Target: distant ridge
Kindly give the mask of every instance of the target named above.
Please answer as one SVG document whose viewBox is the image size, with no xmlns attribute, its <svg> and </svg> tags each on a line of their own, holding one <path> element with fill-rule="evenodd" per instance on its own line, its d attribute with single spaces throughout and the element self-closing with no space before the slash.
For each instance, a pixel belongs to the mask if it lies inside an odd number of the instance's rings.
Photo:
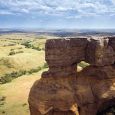
<svg viewBox="0 0 115 115">
<path fill-rule="evenodd" d="M 115 35 L 115 29 L 53 29 L 55 30 L 51 29 L 6 29 L 8 28 L 4 29 L 0 28 L 0 34 L 5 34 L 20 33 L 30 33 L 40 35 L 47 35 L 61 37 L 65 37 L 80 36 L 89 36 L 96 35 L 109 36 L 107 35 L 111 36 Z"/>
</svg>

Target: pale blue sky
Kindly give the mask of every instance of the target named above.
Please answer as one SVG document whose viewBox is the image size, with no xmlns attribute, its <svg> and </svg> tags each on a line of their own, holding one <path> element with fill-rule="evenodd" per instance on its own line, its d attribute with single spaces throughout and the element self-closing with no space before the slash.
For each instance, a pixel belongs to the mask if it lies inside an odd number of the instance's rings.
<svg viewBox="0 0 115 115">
<path fill-rule="evenodd" d="M 0 0 L 0 28 L 48 28 L 73 28 L 71 29 L 78 28 L 115 28 L 115 0 Z"/>
</svg>

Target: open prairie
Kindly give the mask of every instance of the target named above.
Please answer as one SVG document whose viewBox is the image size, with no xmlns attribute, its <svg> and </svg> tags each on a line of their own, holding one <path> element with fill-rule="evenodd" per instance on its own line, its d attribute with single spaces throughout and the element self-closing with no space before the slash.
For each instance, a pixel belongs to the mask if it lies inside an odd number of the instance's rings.
<svg viewBox="0 0 115 115">
<path fill-rule="evenodd" d="M 29 115 L 29 110 L 27 100 L 29 91 L 32 85 L 36 80 L 40 78 L 41 74 L 47 67 L 47 65 L 44 58 L 44 45 L 47 38 L 45 37 L 47 36 L 39 36 L 31 34 L 5 34 L 0 36 L 0 115 L 21 115 L 19 114 L 25 115 Z"/>
<path fill-rule="evenodd" d="M 45 63 L 44 58 L 44 46 L 46 39 L 45 37 L 38 37 L 38 40 L 36 35 L 36 38 L 35 35 L 27 35 L 19 34 L 15 35 L 10 34 L 12 35 L 1 35 L 0 38 L 0 78 L 7 74 L 11 74 L 12 72 L 27 71 L 31 70 L 32 69 L 37 69 L 35 68 L 40 67 Z"/>
</svg>

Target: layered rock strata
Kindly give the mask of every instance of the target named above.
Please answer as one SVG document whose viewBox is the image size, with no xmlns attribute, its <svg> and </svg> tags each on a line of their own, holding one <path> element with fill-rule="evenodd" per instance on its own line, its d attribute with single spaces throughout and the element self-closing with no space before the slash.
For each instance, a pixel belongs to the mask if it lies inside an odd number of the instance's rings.
<svg viewBox="0 0 115 115">
<path fill-rule="evenodd" d="M 45 58 L 47 62 L 49 67 L 48 71 L 43 73 L 41 79 L 35 82 L 32 88 L 31 89 L 29 96 L 29 101 L 30 111 L 31 115 L 95 115 L 102 110 L 111 104 L 115 104 L 115 65 L 114 67 L 115 59 L 115 38 L 113 37 L 109 37 L 101 38 L 103 37 L 99 37 L 97 38 L 77 38 L 59 39 L 55 39 L 47 40 L 45 47 Z M 90 65 L 82 70 L 81 72 L 77 72 L 77 64 L 81 62 L 82 61 L 84 61 L 89 63 Z"/>
</svg>

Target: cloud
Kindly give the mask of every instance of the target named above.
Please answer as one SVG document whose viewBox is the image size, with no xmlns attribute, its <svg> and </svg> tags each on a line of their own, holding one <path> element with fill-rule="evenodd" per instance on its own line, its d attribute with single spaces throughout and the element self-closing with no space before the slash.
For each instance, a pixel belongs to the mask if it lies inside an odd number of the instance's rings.
<svg viewBox="0 0 115 115">
<path fill-rule="evenodd" d="M 111 0 L 114 5 L 115 5 L 115 0 Z"/>
<path fill-rule="evenodd" d="M 1 9 L 0 14 L 1 15 L 13 15 L 13 13 L 8 11 L 3 10 L 3 12 Z"/>
<path fill-rule="evenodd" d="M 115 0 L 7 0 L 7 2 L 4 0 L 0 0 L 0 14 L 4 15 L 19 14 L 36 14 L 53 15 L 64 16 L 76 18 L 76 17 L 80 18 L 84 16 L 90 16 L 107 15 L 114 15 L 115 11 Z"/>
</svg>

